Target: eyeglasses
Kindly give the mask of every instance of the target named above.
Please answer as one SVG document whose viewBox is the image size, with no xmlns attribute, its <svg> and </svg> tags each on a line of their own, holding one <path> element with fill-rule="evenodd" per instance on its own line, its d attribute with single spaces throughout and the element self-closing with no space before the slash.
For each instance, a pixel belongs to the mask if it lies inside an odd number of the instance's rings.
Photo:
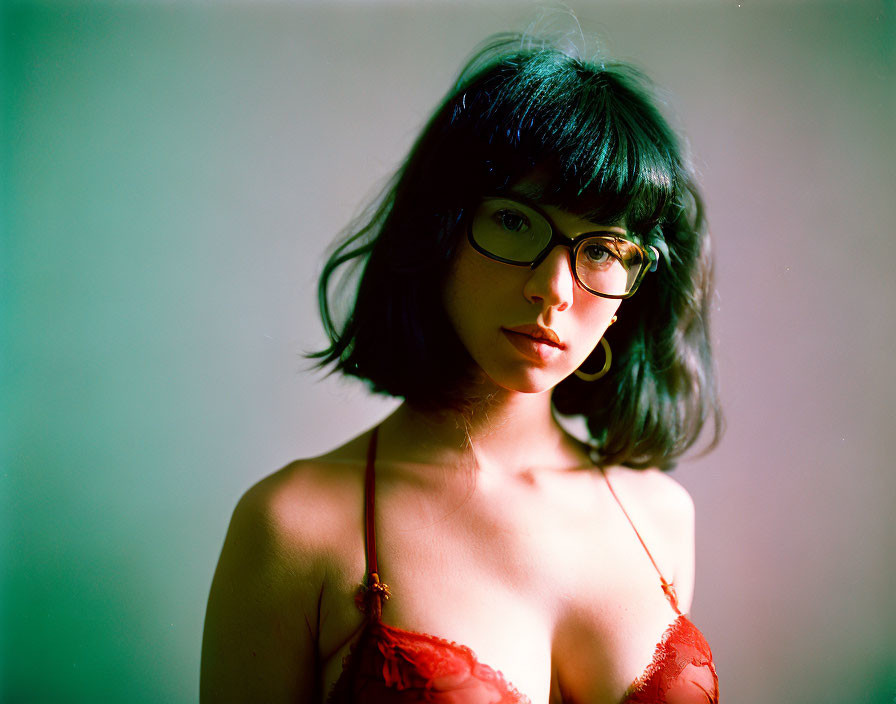
<svg viewBox="0 0 896 704">
<path fill-rule="evenodd" d="M 500 197 L 486 197 L 474 212 L 468 231 L 469 241 L 476 250 L 494 260 L 513 265 L 536 268 L 557 245 L 569 247 L 573 274 L 577 281 L 584 289 L 597 296 L 620 299 L 630 297 L 635 291 L 646 273 L 656 269 L 660 253 L 652 246 L 645 248 L 611 231 L 594 231 L 583 233 L 571 238 L 558 234 L 556 227 L 548 216 L 534 205 Z"/>
</svg>

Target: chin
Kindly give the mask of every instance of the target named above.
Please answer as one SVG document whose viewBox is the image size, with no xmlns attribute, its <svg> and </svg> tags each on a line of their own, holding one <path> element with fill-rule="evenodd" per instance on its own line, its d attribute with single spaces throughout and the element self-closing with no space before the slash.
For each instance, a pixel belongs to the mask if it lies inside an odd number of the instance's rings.
<svg viewBox="0 0 896 704">
<path fill-rule="evenodd" d="M 492 384 L 510 392 L 529 394 L 539 394 L 552 391 L 564 377 L 547 373 L 541 370 L 533 370 L 529 369 L 524 372 L 515 374 L 510 373 L 487 375 Z"/>
</svg>

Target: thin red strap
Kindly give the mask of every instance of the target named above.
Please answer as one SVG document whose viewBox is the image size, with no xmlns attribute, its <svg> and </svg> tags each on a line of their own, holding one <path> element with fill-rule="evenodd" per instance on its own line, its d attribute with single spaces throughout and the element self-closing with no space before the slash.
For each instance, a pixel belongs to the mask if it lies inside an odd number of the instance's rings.
<svg viewBox="0 0 896 704">
<path fill-rule="evenodd" d="M 376 548 L 375 525 L 375 461 L 377 445 L 378 426 L 373 429 L 369 443 L 367 454 L 367 460 L 365 478 L 365 550 L 368 576 L 378 574 Z"/>
<path fill-rule="evenodd" d="M 365 474 L 365 550 L 367 566 L 367 581 L 364 591 L 363 600 L 366 604 L 365 609 L 369 617 L 378 620 L 381 616 L 383 602 L 390 597 L 389 586 L 379 580 L 376 549 L 375 522 L 375 464 L 378 430 L 378 426 L 372 431 L 367 454 L 367 464 Z"/>
<path fill-rule="evenodd" d="M 620 507 L 623 513 L 628 520 L 640 542 L 644 548 L 652 564 L 659 575 L 663 591 L 676 613 L 681 615 L 678 603 L 678 599 L 672 582 L 668 582 L 664 577 L 629 515 L 622 504 L 614 490 L 604 469 L 600 468 L 601 473 L 605 480 L 611 493 Z"/>
</svg>

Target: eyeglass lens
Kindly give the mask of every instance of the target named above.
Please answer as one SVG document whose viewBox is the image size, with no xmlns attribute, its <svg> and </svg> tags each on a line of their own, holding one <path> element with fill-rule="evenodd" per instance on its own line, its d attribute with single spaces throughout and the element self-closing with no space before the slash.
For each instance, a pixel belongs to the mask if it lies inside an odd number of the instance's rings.
<svg viewBox="0 0 896 704">
<path fill-rule="evenodd" d="M 483 202 L 474 215 L 471 232 L 476 245 L 495 256 L 516 264 L 530 264 L 542 253 L 551 240 L 553 231 L 550 223 L 543 215 L 522 203 L 507 199 L 488 199 Z M 638 245 L 609 233 L 599 233 L 580 241 L 574 250 L 576 276 L 585 287 L 602 294 L 613 295 L 625 295 L 630 291 L 637 278 L 643 263 L 642 253 Z"/>
</svg>

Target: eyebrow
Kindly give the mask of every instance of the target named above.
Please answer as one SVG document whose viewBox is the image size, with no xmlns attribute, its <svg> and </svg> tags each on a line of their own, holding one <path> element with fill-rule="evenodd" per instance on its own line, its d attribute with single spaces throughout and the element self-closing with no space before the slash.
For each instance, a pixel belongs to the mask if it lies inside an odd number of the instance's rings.
<svg viewBox="0 0 896 704">
<path fill-rule="evenodd" d="M 530 183 L 519 183 L 510 188 L 508 195 L 515 195 L 529 201 L 536 206 L 542 207 L 546 205 L 554 207 L 561 207 L 543 201 L 544 189 L 541 185 Z M 596 232 L 605 231 L 618 236 L 639 238 L 636 234 L 632 232 L 626 227 L 618 223 L 609 224 L 604 222 L 599 222 L 590 218 L 579 216 L 583 219 L 591 223 L 597 228 Z M 574 238 L 561 231 L 562 234 L 570 239 Z M 618 229 L 623 231 L 621 233 L 614 230 Z"/>
<path fill-rule="evenodd" d="M 535 202 L 539 203 L 543 200 L 545 190 L 544 187 L 538 184 L 529 182 L 531 183 L 519 183 L 510 188 L 510 193 L 518 195 Z"/>
<path fill-rule="evenodd" d="M 547 206 L 563 208 L 561 205 L 545 200 L 545 189 L 543 185 L 537 183 L 527 182 L 522 182 L 513 185 L 509 190 L 508 195 L 515 195 L 523 198 L 540 207 Z M 608 225 L 606 222 L 600 222 L 589 217 L 585 213 L 578 216 L 592 223 L 599 228 L 618 227 L 629 233 L 629 229 L 617 223 Z"/>
</svg>

